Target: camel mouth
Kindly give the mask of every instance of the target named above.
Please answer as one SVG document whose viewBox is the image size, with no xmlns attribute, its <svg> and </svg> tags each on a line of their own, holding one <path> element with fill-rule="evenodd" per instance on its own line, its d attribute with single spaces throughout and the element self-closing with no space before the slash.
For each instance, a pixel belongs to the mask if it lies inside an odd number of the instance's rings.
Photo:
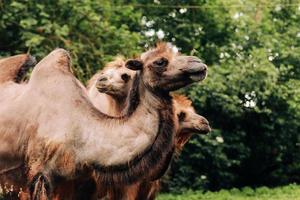
<svg viewBox="0 0 300 200">
<path fill-rule="evenodd" d="M 96 87 L 99 92 L 106 91 L 107 90 L 107 86 L 102 84 L 97 83 L 95 87 Z"/>
<path fill-rule="evenodd" d="M 101 84 L 97 84 L 96 87 L 97 91 L 100 93 L 104 93 L 110 95 L 116 96 L 123 95 L 123 94 L 117 87 L 113 87 L 112 85 Z"/>
<path fill-rule="evenodd" d="M 98 89 L 98 92 L 101 93 L 105 93 L 105 94 L 109 91 L 103 88 L 102 89 Z"/>
<path fill-rule="evenodd" d="M 98 91 L 102 93 L 109 91 L 111 88 L 108 84 L 105 83 L 107 82 L 101 81 L 103 79 L 99 79 L 96 83 L 95 86 Z"/>
<path fill-rule="evenodd" d="M 96 87 L 98 91 L 98 92 L 103 93 L 107 92 L 108 91 L 109 91 L 107 87 L 103 86 L 99 86 L 97 85 Z"/>
<path fill-rule="evenodd" d="M 200 71 L 192 73 L 189 74 L 189 79 L 190 79 L 195 82 L 201 81 L 205 79 L 207 74 L 206 70 L 200 70 Z"/>
<path fill-rule="evenodd" d="M 207 74 L 207 66 L 203 63 L 197 60 L 195 60 L 189 63 L 193 63 L 192 67 L 188 68 L 189 69 L 185 72 L 188 72 L 189 76 L 189 77 L 191 80 L 196 82 L 201 81 L 205 79 Z"/>
<path fill-rule="evenodd" d="M 204 123 L 197 125 L 197 127 L 189 128 L 184 128 L 182 131 L 182 132 L 187 134 L 192 133 L 197 134 L 204 135 L 208 134 L 212 130 L 210 126 L 208 125 L 210 124 L 202 124 Z"/>
<path fill-rule="evenodd" d="M 203 123 L 199 125 L 196 129 L 195 133 L 202 134 L 208 134 L 212 130 L 209 124 L 208 123 L 206 124 L 207 123 Z"/>
<path fill-rule="evenodd" d="M 187 67 L 183 69 L 181 69 L 182 71 L 185 75 L 190 81 L 195 82 L 201 81 L 205 79 L 207 74 L 207 65 L 198 60 L 193 60 L 188 63 L 191 64 Z"/>
</svg>

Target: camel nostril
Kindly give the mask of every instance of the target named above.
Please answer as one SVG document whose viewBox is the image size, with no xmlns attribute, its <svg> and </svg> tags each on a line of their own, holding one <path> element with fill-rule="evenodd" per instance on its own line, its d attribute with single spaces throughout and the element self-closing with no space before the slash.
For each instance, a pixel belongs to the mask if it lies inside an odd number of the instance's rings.
<svg viewBox="0 0 300 200">
<path fill-rule="evenodd" d="M 109 80 L 105 77 L 101 77 L 103 78 L 99 78 L 98 81 L 101 82 Z"/>
</svg>

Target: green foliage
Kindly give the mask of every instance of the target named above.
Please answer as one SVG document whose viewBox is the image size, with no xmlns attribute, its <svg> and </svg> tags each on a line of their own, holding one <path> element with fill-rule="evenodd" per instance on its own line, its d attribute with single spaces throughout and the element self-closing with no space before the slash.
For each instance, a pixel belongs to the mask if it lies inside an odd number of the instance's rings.
<svg viewBox="0 0 300 200">
<path fill-rule="evenodd" d="M 158 197 L 158 200 L 215 200 L 300 200 L 300 187 L 297 185 L 288 185 L 290 186 L 278 187 L 280 188 L 271 189 L 264 187 L 258 188 L 254 190 L 249 187 L 242 188 L 240 191 L 239 189 L 223 190 L 216 192 L 206 192 L 204 193 L 200 191 L 192 192 L 194 191 L 189 191 L 181 195 L 163 194 Z"/>
<path fill-rule="evenodd" d="M 142 36 L 137 32 L 132 30 L 135 26 L 139 26 L 139 21 L 141 13 L 134 12 L 132 7 L 123 8 L 121 12 L 115 9 L 114 4 L 109 1 L 82 1 L 70 0 L 48 1 L 32 1 L 5 1 L 5 4 L 1 4 L 0 11 L 0 55 L 11 54 L 16 54 L 22 52 L 29 52 L 40 59 L 55 48 L 60 47 L 68 49 L 72 54 L 74 70 L 76 74 L 81 80 L 86 81 L 95 71 L 103 66 L 105 62 L 109 61 L 115 56 L 119 54 L 127 56 L 131 56 L 140 52 L 139 46 Z"/>
<path fill-rule="evenodd" d="M 182 1 L 180 0 L 173 0 L 169 1 L 160 1 L 160 4 L 165 4 L 174 6 L 179 5 L 183 7 L 160 7 L 156 9 L 152 7 L 143 7 L 141 12 L 145 13 L 143 20 L 147 23 L 142 30 L 146 33 L 150 28 L 156 31 L 157 34 L 161 29 L 165 34 L 164 40 L 175 43 L 184 52 L 189 54 L 192 53 L 199 56 L 200 54 L 207 64 L 211 64 L 218 61 L 219 50 L 217 46 L 226 45 L 230 39 L 234 26 L 230 26 L 231 21 L 230 16 L 222 1 L 214 0 L 207 1 L 203 0 Z M 183 6 L 202 6 L 197 9 L 188 9 Z M 140 0 L 146 5 L 153 1 L 144 0 Z M 148 38 L 153 41 L 157 40 L 156 34 L 154 37 Z"/>
</svg>

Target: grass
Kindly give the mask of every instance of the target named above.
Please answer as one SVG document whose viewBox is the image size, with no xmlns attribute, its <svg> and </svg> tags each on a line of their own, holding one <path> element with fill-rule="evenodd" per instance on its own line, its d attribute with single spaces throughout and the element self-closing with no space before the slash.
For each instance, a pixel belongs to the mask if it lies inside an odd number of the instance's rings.
<svg viewBox="0 0 300 200">
<path fill-rule="evenodd" d="M 168 194 L 163 194 L 159 195 L 158 200 L 300 200 L 300 185 L 291 184 L 287 186 L 279 187 L 271 189 L 266 187 L 261 187 L 256 189 L 252 189 L 248 187 L 246 187 L 240 190 L 238 189 L 225 190 L 221 190 L 218 192 L 208 192 L 204 193 L 200 191 L 190 191 L 186 193 L 180 195 Z"/>
<path fill-rule="evenodd" d="M 159 195 L 158 200 L 300 200 L 300 185 L 291 184 L 287 186 L 279 187 L 271 189 L 266 187 L 261 187 L 254 190 L 248 187 L 241 189 L 222 190 L 218 192 L 208 192 L 204 193 L 200 191 L 190 191 L 186 193 L 180 195 L 168 194 L 163 194 Z M 5 200 L 1 196 L 0 192 L 0 200 Z"/>
</svg>

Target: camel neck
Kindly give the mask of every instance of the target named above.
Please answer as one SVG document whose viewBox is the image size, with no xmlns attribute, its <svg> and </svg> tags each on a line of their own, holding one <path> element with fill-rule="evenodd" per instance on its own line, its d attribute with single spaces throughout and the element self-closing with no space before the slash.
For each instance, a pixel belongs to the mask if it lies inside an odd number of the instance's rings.
<svg viewBox="0 0 300 200">
<path fill-rule="evenodd" d="M 126 107 L 126 97 L 120 97 L 111 95 L 104 93 L 99 92 L 96 87 L 94 82 L 88 89 L 88 94 L 89 98 L 95 107 L 100 111 L 105 114 L 115 117 L 121 116 L 122 114 L 123 109 Z"/>
<path fill-rule="evenodd" d="M 106 114 L 110 116 L 120 116 L 122 112 L 126 105 L 126 97 L 119 97 L 113 96 L 106 94 L 103 95 L 107 98 L 106 99 L 108 108 L 106 110 L 108 111 L 104 114 Z"/>
</svg>

